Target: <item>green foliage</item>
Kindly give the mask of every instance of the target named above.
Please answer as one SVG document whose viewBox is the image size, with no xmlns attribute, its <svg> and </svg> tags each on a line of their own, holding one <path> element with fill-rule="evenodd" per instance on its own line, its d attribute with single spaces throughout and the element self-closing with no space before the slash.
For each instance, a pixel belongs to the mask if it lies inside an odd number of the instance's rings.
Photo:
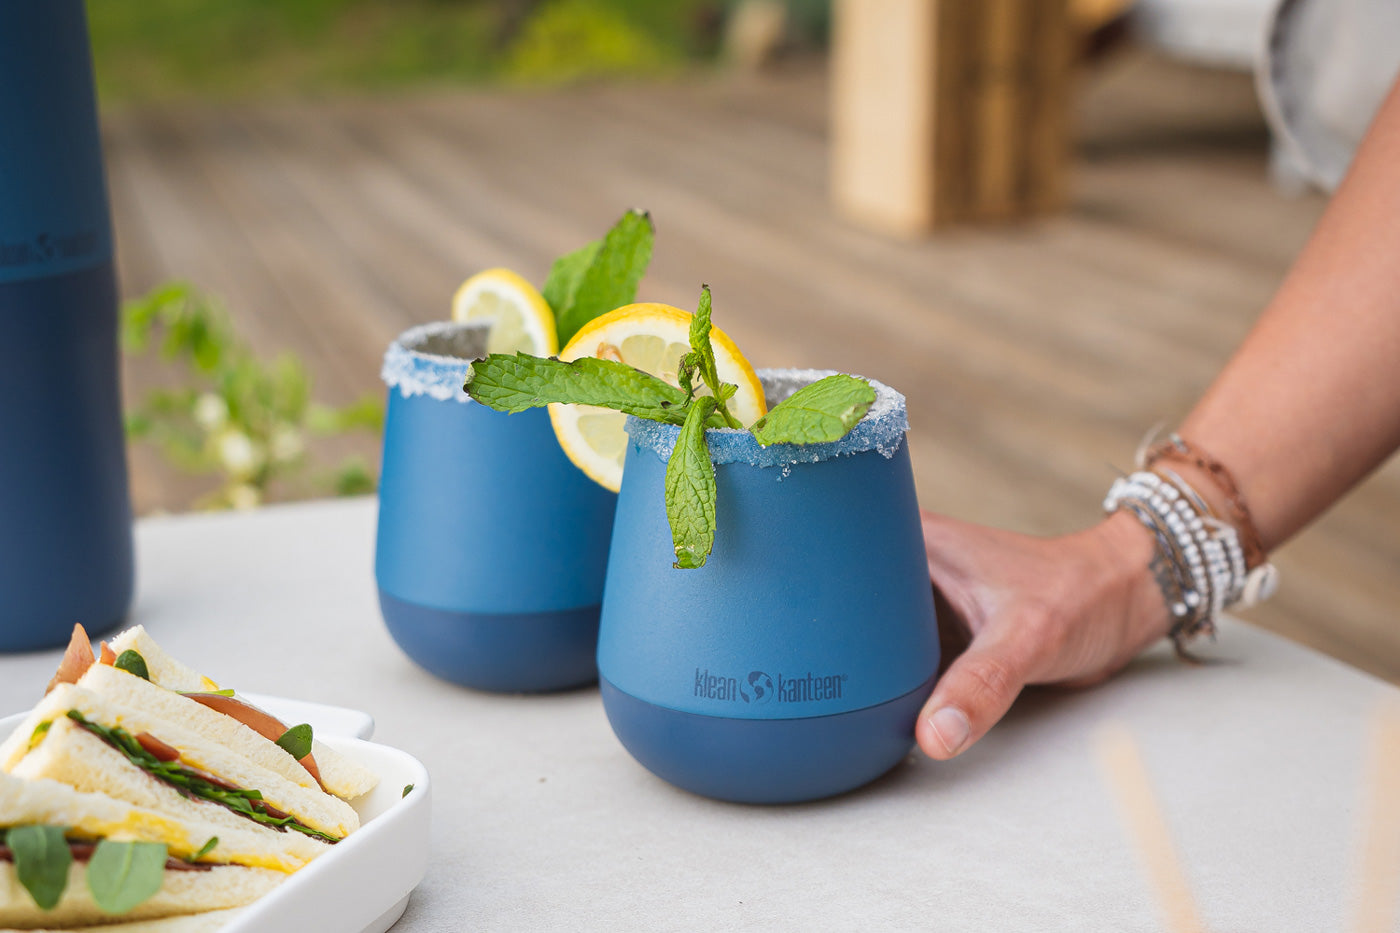
<svg viewBox="0 0 1400 933">
<path fill-rule="evenodd" d="M 383 405 L 376 395 L 368 395 L 346 407 L 335 408 L 311 402 L 311 380 L 302 361 L 288 353 L 269 362 L 259 359 L 235 333 L 227 314 L 215 301 L 184 282 L 163 284 L 145 296 L 127 303 L 123 311 L 123 345 L 128 354 L 155 352 L 166 362 L 184 364 L 193 385 L 152 389 L 125 415 L 128 437 L 152 444 L 170 463 L 187 472 L 219 475 L 222 484 L 197 504 L 210 508 L 250 507 L 264 501 L 275 486 L 291 484 L 291 493 L 354 495 L 374 491 L 374 476 L 360 458 L 350 459 L 328 474 L 307 475 L 310 462 L 307 451 L 307 434 L 328 436 L 361 430 L 377 432 L 383 428 Z"/>
<path fill-rule="evenodd" d="M 414 84 L 471 83 L 507 79 L 535 83 L 555 83 L 601 76 L 665 74 L 711 53 L 720 0 L 404 0 L 86 0 L 99 94 L 104 103 L 192 97 L 284 96 L 347 89 L 385 90 Z"/>
<path fill-rule="evenodd" d="M 670 58 L 651 36 L 613 6 L 600 0 L 553 0 L 537 12 L 528 22 L 507 57 L 504 71 L 507 76 L 522 83 L 541 84 L 571 83 L 585 78 L 656 74 L 666 70 Z"/>
</svg>

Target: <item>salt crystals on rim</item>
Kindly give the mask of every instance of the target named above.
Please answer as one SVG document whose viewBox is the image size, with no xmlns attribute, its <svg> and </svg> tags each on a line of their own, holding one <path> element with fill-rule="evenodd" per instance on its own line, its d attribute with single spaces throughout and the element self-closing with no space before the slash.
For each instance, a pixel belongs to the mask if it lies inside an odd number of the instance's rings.
<svg viewBox="0 0 1400 933">
<path fill-rule="evenodd" d="M 391 388 L 397 387 L 404 397 L 424 395 L 440 400 L 454 400 L 465 403 L 473 401 L 462 388 L 472 361 L 483 357 L 490 324 L 486 322 L 465 324 L 452 322 L 434 322 L 412 328 L 399 335 L 389 346 L 385 354 L 380 377 Z"/>
<path fill-rule="evenodd" d="M 899 450 L 908 428 L 905 398 L 902 394 L 878 381 L 866 379 L 876 393 L 876 399 L 860 422 L 843 438 L 835 442 L 804 445 L 778 444 L 762 447 L 747 430 L 710 428 L 706 434 L 712 462 L 717 465 L 739 463 L 762 467 L 787 467 L 801 463 L 814 463 L 835 457 L 877 451 L 888 460 Z M 771 407 L 804 386 L 837 372 L 827 370 L 762 369 L 757 371 Z M 669 459 L 679 434 L 679 427 L 629 416 L 626 428 L 634 444 L 652 450 L 663 459 Z"/>
</svg>

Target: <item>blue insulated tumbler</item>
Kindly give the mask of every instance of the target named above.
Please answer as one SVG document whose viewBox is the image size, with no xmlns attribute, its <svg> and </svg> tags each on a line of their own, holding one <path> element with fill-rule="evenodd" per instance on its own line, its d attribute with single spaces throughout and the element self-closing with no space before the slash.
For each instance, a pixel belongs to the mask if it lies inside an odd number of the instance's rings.
<svg viewBox="0 0 1400 933">
<path fill-rule="evenodd" d="M 391 635 L 410 658 L 437 677 L 474 688 L 502 692 L 534 692 L 564 689 L 594 682 L 599 614 L 616 496 L 587 478 L 562 452 L 544 409 L 506 415 L 473 401 L 462 389 L 470 361 L 485 354 L 485 326 L 437 323 L 404 332 L 386 352 L 383 375 L 389 389 L 379 495 L 376 570 L 382 613 Z"/>
<path fill-rule="evenodd" d="M 83 0 L 0 1 L 0 346 L 4 353 L 0 373 L 0 543 L 0 651 L 29 651 L 63 645 L 76 621 L 95 634 L 116 626 L 128 611 L 133 585 L 132 531 L 119 389 L 117 307 L 110 228 Z"/>
<path fill-rule="evenodd" d="M 933 687 L 939 659 L 937 631 L 907 444 L 904 398 L 874 382 L 878 400 L 851 433 L 834 444 L 760 447 L 748 431 L 712 430 L 707 434 L 717 485 L 716 535 L 712 554 L 703 569 L 675 570 L 664 501 L 665 468 L 679 432 L 675 426 L 629 418 L 630 442 L 615 523 L 599 637 L 599 682 L 606 714 L 619 740 L 639 762 L 666 781 L 704 796 L 749 803 L 788 803 L 836 795 L 872 781 L 903 760 L 912 746 L 916 715 Z M 772 403 L 828 373 L 771 370 L 759 372 Z"/>
</svg>

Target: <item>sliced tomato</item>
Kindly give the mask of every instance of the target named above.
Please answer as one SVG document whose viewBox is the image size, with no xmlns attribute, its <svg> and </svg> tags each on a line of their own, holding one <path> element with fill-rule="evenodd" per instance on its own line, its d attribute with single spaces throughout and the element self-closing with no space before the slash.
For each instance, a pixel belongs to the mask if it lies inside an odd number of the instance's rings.
<svg viewBox="0 0 1400 933">
<path fill-rule="evenodd" d="M 234 718 L 269 740 L 275 742 L 287 731 L 287 726 L 270 714 L 235 697 L 212 693 L 190 692 L 183 695 L 211 709 Z M 313 753 L 309 753 L 298 760 L 318 784 L 325 790 Z"/>
</svg>

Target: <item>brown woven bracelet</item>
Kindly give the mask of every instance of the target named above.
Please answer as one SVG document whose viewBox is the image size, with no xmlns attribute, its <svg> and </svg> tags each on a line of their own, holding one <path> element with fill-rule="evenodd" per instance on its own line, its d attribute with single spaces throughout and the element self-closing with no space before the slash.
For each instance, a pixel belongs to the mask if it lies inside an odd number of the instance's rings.
<svg viewBox="0 0 1400 933">
<path fill-rule="evenodd" d="M 1231 473 L 1224 465 L 1204 451 L 1174 433 L 1169 436 L 1169 440 L 1150 449 L 1144 459 L 1144 467 L 1150 469 L 1153 464 L 1161 460 L 1173 460 L 1194 465 L 1205 473 L 1223 494 L 1232 522 L 1238 530 L 1247 568 L 1251 571 L 1267 562 L 1267 553 L 1247 505 Z"/>
</svg>

